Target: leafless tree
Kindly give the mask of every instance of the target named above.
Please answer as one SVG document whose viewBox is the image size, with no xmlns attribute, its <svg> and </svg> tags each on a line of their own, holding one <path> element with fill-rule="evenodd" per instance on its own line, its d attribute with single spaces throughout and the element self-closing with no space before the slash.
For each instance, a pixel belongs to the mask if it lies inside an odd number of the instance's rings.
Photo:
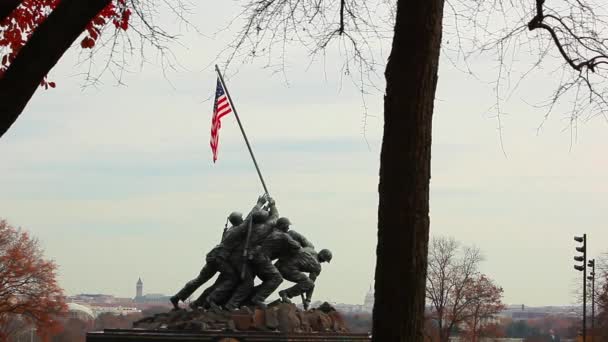
<svg viewBox="0 0 608 342">
<path fill-rule="evenodd" d="M 475 247 L 463 246 L 453 238 L 436 237 L 431 240 L 429 248 L 426 296 L 432 308 L 432 316 L 438 324 L 440 340 L 442 342 L 448 341 L 451 333 L 455 327 L 464 322 L 472 304 L 476 297 L 470 295 L 469 286 L 479 275 L 478 265 L 483 259 L 479 249 Z"/>
<path fill-rule="evenodd" d="M 595 292 L 593 289 L 591 280 L 588 278 L 586 282 L 587 308 L 587 316 L 590 317 L 591 313 L 591 307 L 594 296 L 597 306 L 597 300 L 601 295 L 603 290 L 603 286 L 607 279 L 608 273 L 608 259 L 607 254 L 605 254 L 595 259 L 596 268 L 595 275 Z M 573 304 L 582 306 L 583 303 L 582 272 L 573 272 L 575 276 L 572 279 L 571 288 L 571 292 L 573 300 Z M 587 266 L 587 277 L 591 276 L 592 269 Z M 580 313 L 582 315 L 582 309 Z"/>
<path fill-rule="evenodd" d="M 96 45 L 91 49 L 83 50 L 80 63 L 86 66 L 84 87 L 98 84 L 102 76 L 109 73 L 119 84 L 123 84 L 123 76 L 125 72 L 129 71 L 129 67 L 134 59 L 138 60 L 141 66 L 151 60 L 150 56 L 154 56 L 154 62 L 160 64 L 163 74 L 169 69 L 174 69 L 178 62 L 170 48 L 177 42 L 178 35 L 169 31 L 166 27 L 160 25 L 156 22 L 163 16 L 170 15 L 189 28 L 198 31 L 196 27 L 189 19 L 194 5 L 188 0 L 127 0 L 127 6 L 133 12 L 128 31 L 109 24 L 103 27 Z"/>
</svg>

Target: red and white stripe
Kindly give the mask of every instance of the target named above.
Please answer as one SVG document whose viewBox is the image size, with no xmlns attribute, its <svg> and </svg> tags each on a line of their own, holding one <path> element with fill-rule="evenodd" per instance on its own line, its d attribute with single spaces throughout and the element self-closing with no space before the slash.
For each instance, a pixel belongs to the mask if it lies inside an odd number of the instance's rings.
<svg viewBox="0 0 608 342">
<path fill-rule="evenodd" d="M 213 114 L 211 128 L 211 135 L 210 144 L 213 154 L 213 163 L 217 160 L 218 155 L 219 139 L 219 130 L 221 127 L 221 118 L 226 115 L 232 112 L 232 109 L 228 100 L 227 96 L 225 94 L 220 96 L 216 99 L 216 103 L 215 107 L 216 109 Z"/>
</svg>

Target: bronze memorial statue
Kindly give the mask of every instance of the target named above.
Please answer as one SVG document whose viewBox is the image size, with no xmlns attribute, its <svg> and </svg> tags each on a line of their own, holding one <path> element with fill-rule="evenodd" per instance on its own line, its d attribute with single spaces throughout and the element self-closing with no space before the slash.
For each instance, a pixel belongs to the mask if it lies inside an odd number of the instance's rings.
<svg viewBox="0 0 608 342">
<path fill-rule="evenodd" d="M 280 300 L 291 304 L 290 298 L 301 296 L 305 311 L 310 304 L 315 282 L 321 271 L 321 263 L 332 260 L 332 253 L 326 249 L 316 252 L 313 244 L 301 234 L 288 228 L 292 224 L 288 218 L 279 216 L 274 199 L 266 194 L 259 197 L 255 205 L 244 220 L 240 212 L 233 212 L 228 216 L 220 244 L 214 247 L 206 256 L 206 263 L 196 278 L 186 283 L 182 289 L 169 299 L 175 310 L 180 309 L 179 301 L 185 301 L 195 291 L 219 272 L 219 276 L 214 284 L 205 289 L 199 298 L 189 303 L 191 308 L 236 310 L 243 306 L 266 308 L 265 301 L 285 279 L 296 284 L 291 287 L 279 292 Z M 256 277 L 261 280 L 261 284 L 254 287 L 254 281 Z M 228 229 L 228 221 L 232 225 Z"/>
<path fill-rule="evenodd" d="M 280 217 L 275 201 L 270 195 L 236 110 L 233 104 L 217 64 L 215 68 L 218 75 L 211 129 L 211 145 L 214 163 L 217 159 L 220 119 L 231 112 L 235 116 L 263 188 L 265 195 L 259 196 L 253 208 L 246 216 L 236 211 L 228 215 L 219 243 L 206 254 L 205 263 L 196 277 L 188 282 L 170 299 L 173 309 L 143 318 L 133 323 L 133 329 L 106 329 L 101 332 L 91 332 L 87 334 L 87 342 L 120 341 L 195 341 L 318 341 L 371 341 L 368 333 L 349 333 L 345 319 L 327 301 L 315 308 L 309 308 L 316 281 L 321 272 L 321 264 L 332 260 L 332 253 L 325 248 L 317 252 L 314 245 L 303 235 L 290 229 L 291 221 L 286 217 Z M 202 292 L 198 298 L 189 302 L 190 310 L 180 307 L 180 302 L 186 302 L 196 290 L 216 276 L 216 280 Z M 279 298 L 266 305 L 266 300 L 281 284 L 284 279 L 295 284 L 278 292 Z M 302 301 L 303 311 L 292 303 L 292 299 L 299 296 Z M 254 285 L 255 278 L 259 278 L 259 285 Z"/>
</svg>

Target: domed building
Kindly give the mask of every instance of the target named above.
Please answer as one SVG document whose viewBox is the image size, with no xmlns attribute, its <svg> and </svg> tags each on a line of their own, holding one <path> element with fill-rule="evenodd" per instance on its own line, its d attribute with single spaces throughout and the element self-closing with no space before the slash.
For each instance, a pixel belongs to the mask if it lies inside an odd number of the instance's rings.
<svg viewBox="0 0 608 342">
<path fill-rule="evenodd" d="M 71 318 L 78 319 L 82 321 L 89 322 L 95 320 L 95 316 L 93 311 L 88 307 L 80 304 L 74 303 L 67 303 L 68 309 L 68 316 Z"/>
</svg>

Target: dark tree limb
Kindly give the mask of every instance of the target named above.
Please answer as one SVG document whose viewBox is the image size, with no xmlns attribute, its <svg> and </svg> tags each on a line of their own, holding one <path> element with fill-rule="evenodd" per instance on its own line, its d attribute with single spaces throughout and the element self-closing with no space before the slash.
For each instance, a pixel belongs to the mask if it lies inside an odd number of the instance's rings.
<svg viewBox="0 0 608 342">
<path fill-rule="evenodd" d="M 21 2 L 21 0 L 0 0 L 0 23 L 4 21 L 13 11 L 14 9 L 18 7 Z"/>
<path fill-rule="evenodd" d="M 36 30 L 0 80 L 0 138 L 8 130 L 22 112 L 28 102 L 39 86 L 41 81 L 55 65 L 65 52 L 79 36 L 89 22 L 105 7 L 109 4 L 111 0 L 62 0 L 56 8 Z"/>
<path fill-rule="evenodd" d="M 347 0 L 341 0 L 340 5 L 340 23 L 339 30 L 338 30 L 340 35 L 344 33 L 345 28 L 344 21 L 344 17 L 345 1 Z"/>
<path fill-rule="evenodd" d="M 601 45 L 604 45 L 599 38 L 587 37 L 583 37 L 579 36 L 567 25 L 563 19 L 552 15 L 546 15 L 544 12 L 544 7 L 545 0 L 536 0 L 536 14 L 528 24 L 528 29 L 531 31 L 537 29 L 541 29 L 546 30 L 550 34 L 555 45 L 564 59 L 571 67 L 577 71 L 582 72 L 585 68 L 594 73 L 597 66 L 601 64 L 608 64 L 608 52 L 595 49 L 583 43 L 583 40 L 594 40 Z M 557 21 L 561 26 L 567 35 L 567 39 L 573 40 L 578 43 L 587 51 L 594 54 L 592 57 L 586 57 L 583 61 L 579 62 L 566 51 L 565 44 L 558 35 L 558 29 L 548 24 L 543 21 L 548 18 Z"/>
</svg>

